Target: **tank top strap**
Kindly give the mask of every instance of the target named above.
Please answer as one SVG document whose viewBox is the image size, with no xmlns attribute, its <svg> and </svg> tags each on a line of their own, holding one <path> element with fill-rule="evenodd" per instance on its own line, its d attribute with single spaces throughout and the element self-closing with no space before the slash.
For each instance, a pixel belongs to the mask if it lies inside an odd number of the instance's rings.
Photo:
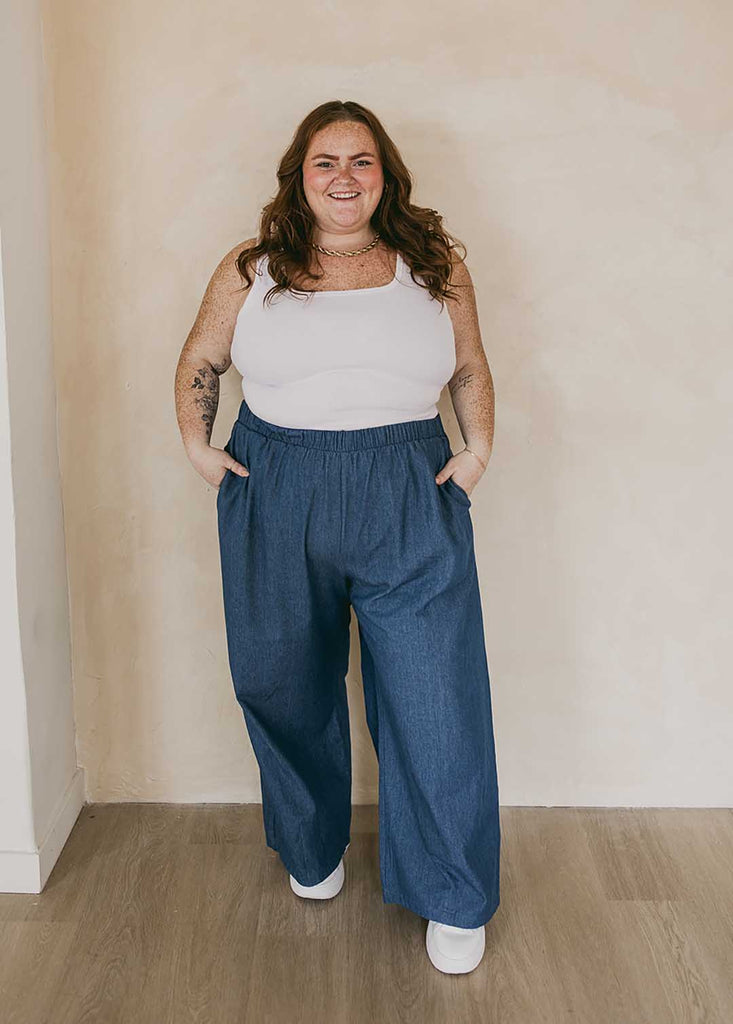
<svg viewBox="0 0 733 1024">
<path fill-rule="evenodd" d="M 258 280 L 264 279 L 266 275 L 268 263 L 268 257 L 266 252 L 260 256 L 256 262 L 256 268 Z"/>
<path fill-rule="evenodd" d="M 254 280 L 250 288 L 250 297 L 248 301 L 252 299 L 255 294 L 264 294 L 272 286 L 273 282 L 268 273 L 267 254 L 265 253 L 258 257 L 253 267 L 254 276 Z"/>
</svg>

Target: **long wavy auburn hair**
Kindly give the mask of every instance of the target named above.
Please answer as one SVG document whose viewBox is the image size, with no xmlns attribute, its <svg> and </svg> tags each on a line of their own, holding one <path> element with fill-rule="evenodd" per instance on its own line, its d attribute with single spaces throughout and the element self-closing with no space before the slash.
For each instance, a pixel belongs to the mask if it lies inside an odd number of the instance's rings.
<svg viewBox="0 0 733 1024">
<path fill-rule="evenodd" d="M 302 120 L 280 162 L 277 172 L 279 187 L 277 194 L 262 210 L 256 244 L 245 248 L 237 257 L 236 265 L 248 288 L 252 284 L 248 264 L 267 254 L 269 272 L 275 283 L 263 298 L 269 305 L 276 294 L 288 291 L 300 297 L 307 297 L 315 291 L 301 286 L 305 280 L 321 280 L 309 271 L 316 219 L 307 201 L 303 186 L 302 168 L 310 142 L 316 132 L 334 122 L 350 121 L 364 123 L 373 134 L 382 166 L 385 185 L 381 199 L 369 223 L 380 235 L 380 240 L 401 253 L 410 268 L 413 282 L 427 289 L 443 306 L 445 298 L 457 298 L 449 285 L 453 260 L 452 252 L 460 247 L 465 258 L 466 246 L 443 228 L 441 215 L 435 210 L 414 205 L 410 202 L 413 180 L 397 148 L 374 113 L 356 102 L 332 100 L 319 105 Z"/>
</svg>

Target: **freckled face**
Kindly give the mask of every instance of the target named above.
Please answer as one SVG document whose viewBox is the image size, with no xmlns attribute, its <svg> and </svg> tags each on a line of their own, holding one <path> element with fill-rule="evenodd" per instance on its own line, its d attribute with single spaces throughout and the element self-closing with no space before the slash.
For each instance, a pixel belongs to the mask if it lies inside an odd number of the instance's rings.
<svg viewBox="0 0 733 1024">
<path fill-rule="evenodd" d="M 366 126 L 358 122 L 337 122 L 322 129 L 312 137 L 303 165 L 303 182 L 306 198 L 316 218 L 319 228 L 325 232 L 354 233 L 367 226 L 380 200 L 384 184 L 383 170 L 373 135 Z"/>
</svg>

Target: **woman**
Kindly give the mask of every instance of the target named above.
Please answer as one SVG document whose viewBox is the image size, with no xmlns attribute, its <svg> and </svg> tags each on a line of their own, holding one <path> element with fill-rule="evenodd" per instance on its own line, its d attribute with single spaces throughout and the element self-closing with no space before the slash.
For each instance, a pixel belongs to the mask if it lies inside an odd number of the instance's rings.
<svg viewBox="0 0 733 1024">
<path fill-rule="evenodd" d="M 493 436 L 493 383 L 483 350 L 470 275 L 435 211 L 410 204 L 411 178 L 395 146 L 374 114 L 357 103 L 332 101 L 305 117 L 280 163 L 278 196 L 263 210 L 259 235 L 234 247 L 216 267 L 175 373 L 177 416 L 187 454 L 200 475 L 217 490 L 217 507 L 227 642 L 233 684 L 260 769 L 266 843 L 280 854 L 294 892 L 305 898 L 330 899 L 341 890 L 351 822 L 351 750 L 345 678 L 348 669 L 350 607 L 357 616 L 367 721 L 379 763 L 379 851 L 383 901 L 398 903 L 427 919 L 426 944 L 431 963 L 448 974 L 475 969 L 485 949 L 485 924 L 499 907 L 499 811 L 490 691 L 469 497 L 488 464 Z M 224 450 L 209 444 L 219 397 L 219 378 L 233 362 L 242 375 L 243 401 Z M 467 446 L 454 456 L 435 403 L 447 383 Z"/>
</svg>

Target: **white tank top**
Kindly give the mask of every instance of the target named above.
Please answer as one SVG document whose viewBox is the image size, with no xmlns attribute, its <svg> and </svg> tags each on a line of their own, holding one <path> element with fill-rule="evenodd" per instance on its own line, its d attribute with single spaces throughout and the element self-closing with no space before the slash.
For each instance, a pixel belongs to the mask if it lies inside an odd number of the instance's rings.
<svg viewBox="0 0 733 1024">
<path fill-rule="evenodd" d="M 307 429 L 355 429 L 436 416 L 440 392 L 455 371 L 456 357 L 454 334 L 449 310 L 412 280 L 406 263 L 398 252 L 394 279 L 381 287 L 317 292 L 301 299 L 288 292 L 273 295 L 271 306 L 263 306 L 263 296 L 275 283 L 268 273 L 266 255 L 257 261 L 255 278 L 236 319 L 230 359 L 242 376 L 242 393 L 251 411 L 264 420 L 282 426 Z"/>
</svg>

